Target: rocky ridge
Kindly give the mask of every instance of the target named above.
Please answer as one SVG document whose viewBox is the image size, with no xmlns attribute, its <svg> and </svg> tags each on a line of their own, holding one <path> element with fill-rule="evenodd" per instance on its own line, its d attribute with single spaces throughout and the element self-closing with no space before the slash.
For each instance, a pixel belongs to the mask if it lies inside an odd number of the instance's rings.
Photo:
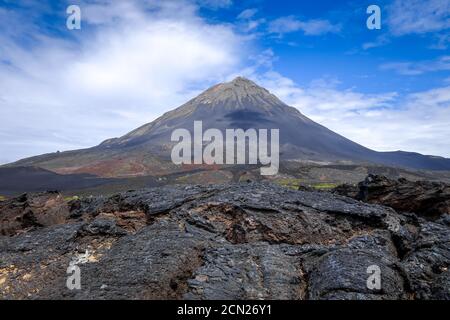
<svg viewBox="0 0 450 320">
<path fill-rule="evenodd" d="M 450 214 L 450 185 L 442 182 L 420 181 L 409 181 L 403 178 L 397 179 L 390 179 L 384 176 L 376 175 L 369 175 L 365 180 L 361 182 L 356 186 L 346 184 L 336 187 L 334 192 L 338 194 L 351 197 L 355 199 L 370 203 L 382 204 L 393 208 L 398 211 L 407 212 L 413 212 L 429 218 L 438 218 L 443 214 Z"/>
<path fill-rule="evenodd" d="M 450 216 L 444 213 L 431 221 L 413 213 L 399 213 L 388 207 L 365 203 L 332 193 L 295 191 L 269 184 L 246 183 L 242 184 L 201 186 L 173 186 L 120 193 L 110 197 L 95 197 L 71 200 L 63 206 L 58 193 L 32 194 L 0 202 L 0 222 L 3 234 L 0 238 L 0 298 L 5 299 L 376 299 L 450 299 L 450 275 Z M 78 265 L 81 271 L 81 290 L 70 290 L 66 287 L 67 269 L 70 263 Z M 381 289 L 368 289 L 369 266 L 377 266 L 381 271 Z M 58 203 L 58 219 L 43 218 L 49 211 L 44 204 Z M 23 225 L 25 211 L 29 221 Z"/>
</svg>

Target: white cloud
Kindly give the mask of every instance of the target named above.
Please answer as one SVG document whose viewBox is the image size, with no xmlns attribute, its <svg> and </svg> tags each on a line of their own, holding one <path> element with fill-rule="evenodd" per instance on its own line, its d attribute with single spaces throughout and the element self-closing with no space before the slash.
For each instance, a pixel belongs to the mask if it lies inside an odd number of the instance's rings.
<svg viewBox="0 0 450 320">
<path fill-rule="evenodd" d="M 443 56 L 435 60 L 426 61 L 410 62 L 397 62 L 385 63 L 380 66 L 381 70 L 390 70 L 394 71 L 399 74 L 406 75 L 418 75 L 429 72 L 442 71 L 450 70 L 450 56 Z"/>
<path fill-rule="evenodd" d="M 294 32 L 299 31 L 303 31 L 305 35 L 313 36 L 318 35 L 329 33 L 338 33 L 341 29 L 340 24 L 334 25 L 327 20 L 321 19 L 302 21 L 297 19 L 293 16 L 285 16 L 272 21 L 269 25 L 269 32 L 282 35 L 282 34 Z"/>
<path fill-rule="evenodd" d="M 231 26 L 207 23 L 198 16 L 196 6 L 183 1 L 131 1 L 125 2 L 99 1 L 94 4 L 81 4 L 83 29 L 79 31 L 62 30 L 75 36 L 76 41 L 46 37 L 44 32 L 32 24 L 21 27 L 19 17 L 13 17 L 16 28 L 0 35 L 0 60 L 7 63 L 0 63 L 0 116 L 2 123 L 0 130 L 0 148 L 3 162 L 42 153 L 93 146 L 105 139 L 121 135 L 179 105 L 219 79 L 223 78 L 240 65 L 240 57 L 245 56 L 246 42 L 235 34 Z M 21 42 L 24 34 L 29 34 L 33 45 Z M 89 33 L 90 25 L 96 27 Z M 29 29 L 37 29 L 30 34 Z"/>
<path fill-rule="evenodd" d="M 429 0 L 425 1 L 421 0 L 395 0 L 392 4 L 387 7 L 388 15 L 387 13 L 389 28 L 394 35 L 417 34 L 440 31 L 445 30 L 450 28 L 450 0 Z"/>
</svg>

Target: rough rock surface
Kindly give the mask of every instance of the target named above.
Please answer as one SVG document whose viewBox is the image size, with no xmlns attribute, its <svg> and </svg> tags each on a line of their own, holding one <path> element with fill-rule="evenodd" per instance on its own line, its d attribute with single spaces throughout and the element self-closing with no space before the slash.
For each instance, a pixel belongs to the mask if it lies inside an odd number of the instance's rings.
<svg viewBox="0 0 450 320">
<path fill-rule="evenodd" d="M 389 179 L 383 176 L 375 175 L 369 175 L 364 181 L 359 183 L 358 186 L 342 185 L 335 188 L 334 192 L 338 194 L 347 196 L 370 203 L 375 203 L 385 205 L 393 208 L 398 211 L 411 212 L 430 218 L 437 218 L 443 214 L 450 214 L 450 185 L 445 183 L 425 181 L 416 181 L 414 182 L 401 178 L 397 180 Z"/>
<path fill-rule="evenodd" d="M 0 237 L 0 298 L 7 299 L 271 299 L 450 299 L 450 242 L 450 216 L 444 215 L 431 222 L 412 214 L 400 214 L 390 208 L 361 202 L 331 193 L 295 191 L 269 184 L 248 183 L 223 186 L 177 186 L 126 192 L 110 197 L 94 197 L 69 201 L 65 223 L 41 224 L 31 229 L 25 226 L 15 228 L 13 233 Z M 79 266 L 81 274 L 81 290 L 66 288 L 67 269 L 70 264 Z M 369 269 L 375 265 L 381 272 L 381 288 L 368 288 Z M 0 209 L 0 219 L 9 212 Z"/>
<path fill-rule="evenodd" d="M 43 227 L 65 222 L 69 214 L 69 209 L 63 197 L 57 192 L 44 192 L 46 193 L 24 194 L 19 197 L 5 201 L 0 202 L 0 235 L 12 235 L 39 227 Z"/>
</svg>

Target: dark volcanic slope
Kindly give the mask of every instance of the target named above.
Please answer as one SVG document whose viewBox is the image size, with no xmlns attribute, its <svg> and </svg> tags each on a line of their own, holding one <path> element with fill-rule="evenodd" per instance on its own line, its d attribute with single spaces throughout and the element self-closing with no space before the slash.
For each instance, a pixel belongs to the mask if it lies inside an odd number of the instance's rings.
<svg viewBox="0 0 450 320">
<path fill-rule="evenodd" d="M 65 206 L 57 194 L 27 196 L 0 202 L 2 233 L 10 236 L 0 236 L 0 298 L 127 299 L 261 299 L 450 299 L 450 222 L 448 213 L 431 222 L 412 214 L 400 214 L 386 207 L 361 203 L 352 199 L 327 193 L 294 191 L 266 184 L 240 184 L 224 186 L 169 187 L 122 193 L 114 196 L 74 200 Z M 81 290 L 66 289 L 66 270 L 71 262 L 81 269 Z M 381 289 L 367 288 L 369 266 L 378 266 L 381 271 Z"/>
<path fill-rule="evenodd" d="M 98 146 L 90 149 L 47 155 L 26 159 L 13 164 L 25 166 L 32 165 L 38 166 L 61 173 L 91 173 L 103 176 L 119 176 L 152 174 L 176 170 L 169 161 L 170 151 L 173 144 L 170 140 L 171 134 L 176 128 L 185 128 L 193 131 L 194 120 L 203 120 L 203 129 L 216 128 L 223 130 L 231 128 L 280 129 L 280 139 L 282 159 L 296 159 L 334 162 L 342 160 L 360 163 L 367 162 L 418 169 L 450 170 L 450 159 L 420 155 L 416 153 L 400 152 L 375 152 L 351 141 L 310 120 L 296 109 L 285 104 L 267 90 L 246 79 L 238 77 L 231 82 L 216 85 L 180 107 L 165 114 L 156 120 L 137 129 L 120 138 L 110 139 Z"/>
</svg>

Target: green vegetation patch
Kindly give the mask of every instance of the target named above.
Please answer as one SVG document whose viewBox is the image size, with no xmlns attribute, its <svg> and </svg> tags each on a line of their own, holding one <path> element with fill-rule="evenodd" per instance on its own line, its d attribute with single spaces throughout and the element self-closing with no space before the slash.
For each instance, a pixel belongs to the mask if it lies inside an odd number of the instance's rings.
<svg viewBox="0 0 450 320">
<path fill-rule="evenodd" d="M 64 200 L 67 202 L 69 202 L 73 200 L 77 200 L 80 198 L 77 196 L 67 196 L 63 198 L 65 199 Z"/>
<path fill-rule="evenodd" d="M 284 187 L 297 190 L 298 188 L 301 184 L 301 179 L 293 178 L 280 178 L 273 181 L 277 184 Z"/>
<path fill-rule="evenodd" d="M 186 176 L 181 176 L 176 178 L 175 181 L 179 183 L 188 183 L 191 176 L 192 175 L 184 175 Z"/>
<path fill-rule="evenodd" d="M 329 190 L 334 188 L 338 186 L 338 184 L 334 183 L 323 183 L 309 184 L 308 182 L 306 185 L 304 181 L 302 184 L 302 179 L 292 178 L 280 178 L 273 181 L 280 186 L 296 190 L 301 186 L 305 186 L 311 187 L 317 190 Z"/>
<path fill-rule="evenodd" d="M 335 188 L 339 184 L 331 183 L 320 183 L 313 185 L 313 188 L 320 190 L 327 190 Z"/>
</svg>

